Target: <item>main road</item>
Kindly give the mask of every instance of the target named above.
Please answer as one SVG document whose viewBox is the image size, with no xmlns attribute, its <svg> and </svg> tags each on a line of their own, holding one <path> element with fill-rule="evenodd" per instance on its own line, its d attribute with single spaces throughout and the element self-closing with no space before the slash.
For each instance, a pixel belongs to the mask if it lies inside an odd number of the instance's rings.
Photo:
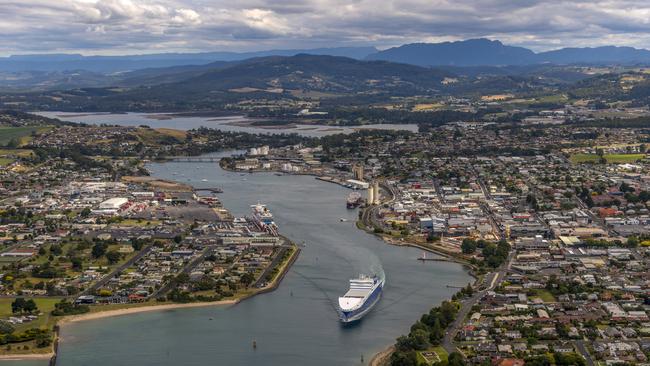
<svg viewBox="0 0 650 366">
<path fill-rule="evenodd" d="M 457 348 L 453 342 L 457 334 L 462 327 L 465 320 L 474 305 L 489 291 L 493 290 L 503 280 L 511 265 L 511 262 L 515 252 L 511 251 L 505 263 L 496 271 L 489 274 L 483 279 L 483 283 L 480 287 L 487 284 L 486 288 L 475 293 L 469 298 L 461 301 L 461 307 L 458 312 L 455 319 L 446 331 L 442 341 L 442 347 L 449 353 L 457 351 Z"/>
</svg>

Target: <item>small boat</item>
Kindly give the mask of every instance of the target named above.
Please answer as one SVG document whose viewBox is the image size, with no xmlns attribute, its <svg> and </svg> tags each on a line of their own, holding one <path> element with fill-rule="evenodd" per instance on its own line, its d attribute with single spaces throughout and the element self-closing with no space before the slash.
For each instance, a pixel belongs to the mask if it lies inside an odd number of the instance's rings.
<svg viewBox="0 0 650 366">
<path fill-rule="evenodd" d="M 202 182 L 206 182 L 209 180 L 205 179 L 201 179 Z"/>
<path fill-rule="evenodd" d="M 347 222 L 348 220 L 344 218 L 340 218 L 340 221 L 343 222 Z"/>
</svg>

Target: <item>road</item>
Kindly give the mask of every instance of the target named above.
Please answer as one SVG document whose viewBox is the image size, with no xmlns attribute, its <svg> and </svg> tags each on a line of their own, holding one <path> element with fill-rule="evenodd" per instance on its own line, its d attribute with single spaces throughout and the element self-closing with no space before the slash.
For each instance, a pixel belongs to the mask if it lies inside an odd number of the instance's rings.
<svg viewBox="0 0 650 366">
<path fill-rule="evenodd" d="M 380 206 L 376 206 L 372 206 L 366 207 L 363 211 L 361 219 L 362 223 L 368 228 L 372 228 L 377 227 L 382 228 L 383 224 L 381 220 L 378 220 L 378 213 Z M 398 190 L 390 184 L 383 181 L 379 183 L 385 192 L 386 191 L 390 193 L 391 197 L 388 201 L 384 201 L 385 205 L 391 203 L 395 201 L 399 195 Z"/>
<path fill-rule="evenodd" d="M 267 276 L 272 270 L 278 266 L 283 258 L 285 253 L 291 247 L 288 245 L 284 245 L 279 248 L 278 252 L 271 262 L 260 275 L 254 284 L 255 287 L 258 288 L 262 287 L 268 281 L 266 280 Z"/>
<path fill-rule="evenodd" d="M 573 342 L 573 343 L 575 347 L 581 355 L 582 355 L 586 362 L 587 366 L 594 366 L 595 364 L 591 356 L 586 347 L 585 342 L 584 340 L 577 340 Z"/>
<path fill-rule="evenodd" d="M 100 279 L 88 288 L 77 295 L 75 297 L 82 295 L 95 294 L 96 290 L 102 287 L 112 278 L 117 274 L 123 271 L 132 265 L 137 261 L 144 256 L 150 251 L 153 246 L 149 245 L 143 249 L 133 257 Z"/>
<path fill-rule="evenodd" d="M 485 289 L 477 292 L 469 298 L 461 301 L 461 307 L 454 321 L 447 329 L 442 341 L 442 347 L 449 353 L 456 352 L 457 348 L 453 342 L 457 334 L 463 326 L 464 322 L 472 308 L 487 292 L 492 290 L 503 280 L 511 265 L 511 262 L 515 252 L 511 251 L 505 263 L 496 272 L 492 272 L 483 279 L 483 283 L 488 285 Z"/>
<path fill-rule="evenodd" d="M 205 257 L 212 253 L 212 246 L 206 246 L 203 250 L 201 254 L 192 260 L 182 269 L 180 273 L 189 274 L 193 268 L 204 261 Z M 156 298 L 165 294 L 178 284 L 173 280 L 175 279 L 170 279 L 167 283 L 154 292 L 149 298 Z"/>
</svg>

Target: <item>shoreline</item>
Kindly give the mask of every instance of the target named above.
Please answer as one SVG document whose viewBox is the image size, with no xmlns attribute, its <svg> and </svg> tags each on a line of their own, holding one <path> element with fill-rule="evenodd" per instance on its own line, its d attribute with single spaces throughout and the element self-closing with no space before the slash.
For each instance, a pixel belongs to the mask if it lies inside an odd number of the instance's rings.
<svg viewBox="0 0 650 366">
<path fill-rule="evenodd" d="M 0 364 L 4 361 L 14 361 L 37 360 L 51 360 L 55 355 L 54 351 L 49 353 L 45 353 L 41 354 L 36 353 L 26 354 L 21 354 L 9 355 L 11 354 L 4 355 L 0 355 Z"/>
<path fill-rule="evenodd" d="M 368 365 L 371 366 L 381 366 L 388 365 L 388 363 L 392 354 L 395 350 L 395 346 L 394 345 L 390 345 L 375 354 L 370 361 Z"/>
<path fill-rule="evenodd" d="M 127 308 L 101 311 L 90 313 L 66 316 L 62 317 L 56 324 L 60 327 L 72 323 L 86 321 L 134 314 L 146 312 L 170 310 L 177 309 L 201 307 L 233 305 L 239 303 L 242 299 L 234 299 L 232 300 L 223 300 L 211 302 L 180 303 L 176 304 L 163 304 L 146 306 L 142 306 Z"/>
<path fill-rule="evenodd" d="M 276 290 L 299 256 L 301 249 L 292 242 L 294 250 L 292 254 L 283 265 L 281 271 L 277 274 L 272 283 L 265 287 L 261 288 L 254 292 L 235 299 L 224 300 L 208 302 L 175 303 L 159 304 L 155 304 L 100 311 L 74 315 L 63 316 L 56 321 L 54 327 L 54 337 L 50 352 L 41 354 L 37 353 L 23 353 L 0 355 L 0 365 L 2 361 L 39 360 L 50 360 L 50 365 L 55 365 L 58 354 L 58 347 L 62 339 L 60 335 L 62 328 L 67 325 L 79 322 L 97 320 L 106 318 L 131 315 L 140 313 L 202 307 L 235 305 L 250 298 Z"/>
</svg>

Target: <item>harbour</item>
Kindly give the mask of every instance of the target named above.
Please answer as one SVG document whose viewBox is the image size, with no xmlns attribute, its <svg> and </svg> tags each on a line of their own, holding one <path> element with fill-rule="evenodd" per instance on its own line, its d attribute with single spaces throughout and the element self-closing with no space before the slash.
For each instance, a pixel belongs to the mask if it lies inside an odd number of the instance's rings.
<svg viewBox="0 0 650 366">
<path fill-rule="evenodd" d="M 394 342 L 395 338 L 408 330 L 413 321 L 456 291 L 446 285 L 463 286 L 472 279 L 458 263 L 438 262 L 427 265 L 416 265 L 413 260 L 421 253 L 417 249 L 387 245 L 379 239 L 356 228 L 357 211 L 346 209 L 342 202 L 350 191 L 342 187 L 317 180 L 310 176 L 263 173 L 246 175 L 246 180 L 239 174 L 222 170 L 216 163 L 150 163 L 148 168 L 156 178 L 174 180 L 173 172 L 185 173 L 192 180 L 187 182 L 199 190 L 202 186 L 223 187 L 219 199 L 237 216 L 249 215 L 252 202 L 262 202 L 270 208 L 281 233 L 293 241 L 304 244 L 300 255 L 276 290 L 244 301 L 236 305 L 165 310 L 69 324 L 62 329 L 58 365 L 113 365 L 118 361 L 131 364 L 184 365 L 200 365 L 217 360 L 222 364 L 237 365 L 261 364 L 276 365 L 311 363 L 317 365 L 358 365 L 362 357 L 369 362 L 373 354 Z M 346 290 L 349 278 L 377 269 L 385 271 L 387 279 L 382 298 L 362 320 L 350 327 L 341 327 L 335 307 L 336 298 Z M 190 174 L 193 169 L 201 169 L 201 178 Z M 256 346 L 254 351 L 250 344 L 254 339 Z"/>
</svg>

